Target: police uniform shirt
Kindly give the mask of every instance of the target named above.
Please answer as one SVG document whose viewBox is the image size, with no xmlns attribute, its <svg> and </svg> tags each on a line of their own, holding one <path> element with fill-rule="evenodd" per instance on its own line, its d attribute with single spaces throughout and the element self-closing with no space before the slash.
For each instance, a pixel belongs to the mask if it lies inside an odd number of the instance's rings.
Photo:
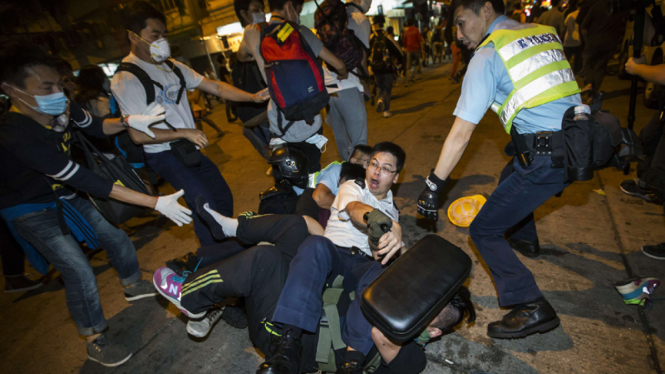
<svg viewBox="0 0 665 374">
<path fill-rule="evenodd" d="M 500 57 L 491 43 L 489 45 L 475 52 L 469 64 L 469 68 L 462 85 L 462 91 L 453 115 L 477 125 L 494 102 L 502 104 L 514 88 L 513 84 Z M 534 133 L 542 131 L 559 131 L 564 114 L 568 108 L 582 104 L 580 94 L 574 94 L 542 105 L 527 109 L 523 109 L 518 113 L 513 122 L 519 134 Z M 528 24 L 521 24 L 501 14 L 490 26 L 487 34 L 499 29 L 512 29 L 519 30 L 532 26 Z"/>
<path fill-rule="evenodd" d="M 0 124 L 0 175 L 0 210 L 26 203 L 36 204 L 52 202 L 56 196 L 67 197 L 74 195 L 74 190 L 65 187 L 67 185 L 99 197 L 108 197 L 113 187 L 112 181 L 98 175 L 73 161 L 71 156 L 72 128 L 68 127 L 64 132 L 58 132 L 48 129 L 14 108 Z M 102 119 L 91 116 L 72 101 L 70 107 L 70 119 L 80 127 L 86 134 L 101 138 L 107 137 L 103 131 Z"/>
<path fill-rule="evenodd" d="M 388 191 L 386 197 L 379 201 L 370 191 L 365 180 L 364 186 L 360 186 L 357 181 L 347 181 L 340 187 L 337 195 L 331 207 L 331 214 L 325 232 L 324 236 L 332 241 L 335 245 L 346 248 L 357 247 L 367 254 L 371 256 L 368 240 L 366 225 L 359 226 L 355 225 L 352 221 L 349 214 L 346 210 L 346 206 L 351 202 L 358 201 L 379 210 L 387 215 L 395 222 L 399 222 L 399 210 L 394 206 L 392 191 Z"/>
<path fill-rule="evenodd" d="M 196 129 L 190 106 L 184 92 L 177 105 L 177 95 L 181 87 L 179 77 L 165 64 L 157 65 L 142 60 L 132 53 L 131 53 L 121 61 L 136 64 L 147 73 L 153 81 L 158 82 L 163 86 L 163 90 L 154 84 L 155 94 L 155 100 L 165 108 L 166 121 L 176 128 Z M 111 89 L 116 99 L 123 115 L 137 115 L 147 108 L 145 88 L 134 74 L 122 71 L 114 75 L 111 85 Z M 186 89 L 191 90 L 199 86 L 204 77 L 179 61 L 171 60 L 182 72 L 186 85 Z M 143 145 L 145 153 L 157 153 L 170 150 L 169 142 L 158 144 L 147 144 Z M 170 130 L 166 123 L 162 122 L 150 127 L 165 130 Z"/>
<path fill-rule="evenodd" d="M 339 187 L 339 180 L 341 172 L 341 163 L 334 162 L 330 164 L 323 169 L 317 173 L 313 173 L 309 175 L 309 181 L 308 188 L 316 188 L 319 184 L 323 184 L 329 188 L 333 195 L 337 195 Z M 304 189 L 294 186 L 292 188 L 299 197 L 304 191 Z"/>
</svg>

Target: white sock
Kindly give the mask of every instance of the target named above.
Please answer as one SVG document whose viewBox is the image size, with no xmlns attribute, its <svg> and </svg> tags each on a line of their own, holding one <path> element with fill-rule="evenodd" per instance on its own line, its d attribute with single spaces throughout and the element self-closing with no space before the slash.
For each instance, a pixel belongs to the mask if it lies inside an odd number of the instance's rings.
<svg viewBox="0 0 665 374">
<path fill-rule="evenodd" d="M 222 228 L 224 234 L 228 237 L 235 237 L 238 226 L 238 220 L 233 218 L 226 217 L 213 210 L 209 208 L 209 204 L 207 202 L 204 206 L 205 210 L 210 213 L 215 220 Z"/>
</svg>

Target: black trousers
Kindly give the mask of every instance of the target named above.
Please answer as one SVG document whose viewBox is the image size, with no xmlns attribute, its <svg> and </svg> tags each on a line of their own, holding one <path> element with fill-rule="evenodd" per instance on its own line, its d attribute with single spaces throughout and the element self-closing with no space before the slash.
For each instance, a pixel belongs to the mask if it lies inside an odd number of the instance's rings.
<svg viewBox="0 0 665 374">
<path fill-rule="evenodd" d="M 0 219 L 0 255 L 2 262 L 3 276 L 13 276 L 22 275 L 26 269 L 24 267 L 25 255 L 22 248 L 12 235 L 5 221 Z"/>
<path fill-rule="evenodd" d="M 648 185 L 659 190 L 665 195 L 665 123 L 660 121 L 660 112 L 657 112 L 651 120 L 641 131 L 639 137 L 646 157 L 643 162 L 638 163 L 637 170 L 638 177 Z"/>
<path fill-rule="evenodd" d="M 313 198 L 314 189 L 310 188 L 306 188 L 300 196 L 296 205 L 295 214 L 302 216 L 308 216 L 318 221 L 319 217 L 319 206 Z"/>
<path fill-rule="evenodd" d="M 244 297 L 249 326 L 250 338 L 261 351 L 267 354 L 269 350 L 272 331 L 279 331 L 278 327 L 272 326 L 270 322 L 287 276 L 289 264 L 297 252 L 299 246 L 309 235 L 305 221 L 300 215 L 265 215 L 248 218 L 244 216 L 239 217 L 239 224 L 236 238 L 246 243 L 270 242 L 275 246 L 267 245 L 255 246 L 220 262 L 205 267 L 188 276 L 183 285 L 181 304 L 194 313 L 204 312 L 213 305 L 221 302 L 228 297 Z M 218 273 L 223 281 L 219 282 L 217 277 L 210 276 Z"/>
</svg>

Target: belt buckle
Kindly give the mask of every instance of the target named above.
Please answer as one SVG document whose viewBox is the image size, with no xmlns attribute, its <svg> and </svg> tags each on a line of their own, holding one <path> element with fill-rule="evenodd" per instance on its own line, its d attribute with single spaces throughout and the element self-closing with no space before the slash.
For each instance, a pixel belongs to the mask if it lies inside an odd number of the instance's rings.
<svg viewBox="0 0 665 374">
<path fill-rule="evenodd" d="M 545 154 L 552 155 L 551 140 L 553 132 L 549 131 L 545 131 L 543 132 L 539 132 L 535 134 L 535 150 L 537 155 Z"/>
</svg>

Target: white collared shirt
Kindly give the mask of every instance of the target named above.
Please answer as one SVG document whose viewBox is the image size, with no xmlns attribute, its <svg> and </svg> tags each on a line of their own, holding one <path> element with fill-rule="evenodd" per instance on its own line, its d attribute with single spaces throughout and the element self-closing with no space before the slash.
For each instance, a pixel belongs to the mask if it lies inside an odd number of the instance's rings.
<svg viewBox="0 0 665 374">
<path fill-rule="evenodd" d="M 331 207 L 331 215 L 326 228 L 324 236 L 332 241 L 335 245 L 348 248 L 353 247 L 357 247 L 367 254 L 371 256 L 371 252 L 368 241 L 367 229 L 365 225 L 359 227 L 353 223 L 349 214 L 346 210 L 346 206 L 353 201 L 358 201 L 379 210 L 387 215 L 395 222 L 399 222 L 399 210 L 394 206 L 392 192 L 388 191 L 387 197 L 379 201 L 370 191 L 366 180 L 364 188 L 354 181 L 347 181 L 340 187 L 337 195 Z"/>
</svg>

